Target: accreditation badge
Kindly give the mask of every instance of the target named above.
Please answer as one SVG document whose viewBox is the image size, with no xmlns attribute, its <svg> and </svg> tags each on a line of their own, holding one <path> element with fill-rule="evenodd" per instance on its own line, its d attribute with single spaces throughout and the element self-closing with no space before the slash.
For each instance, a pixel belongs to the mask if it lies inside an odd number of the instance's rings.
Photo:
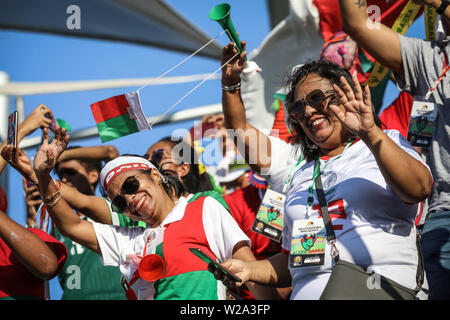
<svg viewBox="0 0 450 320">
<path fill-rule="evenodd" d="M 433 132 L 435 127 L 435 122 L 437 115 L 437 109 L 435 103 L 431 102 L 425 102 L 425 99 L 422 97 L 415 97 L 411 112 L 410 122 L 408 130 L 408 140 L 410 141 L 411 145 L 419 147 L 426 148 L 430 147 L 432 139 Z"/>
<path fill-rule="evenodd" d="M 315 219 L 303 219 L 294 221 L 293 228 L 289 261 L 290 267 L 294 268 L 316 266 L 324 266 L 325 262 L 327 241 L 325 225 L 322 218 L 317 218 Z"/>
<path fill-rule="evenodd" d="M 252 227 L 252 230 L 265 236 L 275 241 L 280 242 L 281 240 L 283 227 L 284 213 L 284 209 L 285 195 L 282 194 L 270 189 L 267 189 L 264 196 L 257 214 Z"/>
</svg>

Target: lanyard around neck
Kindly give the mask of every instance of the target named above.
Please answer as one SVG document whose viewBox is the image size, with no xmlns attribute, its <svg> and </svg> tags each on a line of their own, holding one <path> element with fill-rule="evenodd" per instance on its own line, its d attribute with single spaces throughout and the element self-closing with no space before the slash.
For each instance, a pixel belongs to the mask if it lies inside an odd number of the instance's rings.
<svg viewBox="0 0 450 320">
<path fill-rule="evenodd" d="M 308 205 L 308 210 L 312 209 L 314 188 L 315 182 L 320 173 L 320 158 L 321 156 L 319 152 L 319 156 L 318 159 L 315 164 L 312 181 L 311 185 L 309 186 L 308 193 L 308 197 L 307 201 Z M 340 158 L 345 152 L 353 143 L 355 141 L 350 141 L 346 146 L 341 154 L 333 158 L 329 159 L 329 160 L 323 168 L 322 170 L 326 170 L 324 169 L 329 165 L 331 161 L 334 161 Z"/>
<path fill-rule="evenodd" d="M 448 70 L 450 70 L 450 66 L 445 52 L 444 53 L 444 66 L 440 76 L 438 78 L 435 82 L 429 89 L 425 96 L 425 100 L 428 100 L 433 92 L 437 87 L 438 85 L 442 80 L 445 76 Z"/>
<path fill-rule="evenodd" d="M 291 182 L 293 174 L 295 173 L 303 159 L 302 155 L 301 154 L 295 166 L 292 167 L 285 181 L 285 183 L 283 189 L 283 193 L 286 193 L 289 186 Z"/>
</svg>

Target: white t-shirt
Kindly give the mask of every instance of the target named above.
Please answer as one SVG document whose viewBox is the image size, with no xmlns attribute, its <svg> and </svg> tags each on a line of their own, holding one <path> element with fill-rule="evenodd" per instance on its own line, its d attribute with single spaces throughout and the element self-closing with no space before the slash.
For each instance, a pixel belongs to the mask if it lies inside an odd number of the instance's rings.
<svg viewBox="0 0 450 320">
<path fill-rule="evenodd" d="M 262 171 L 261 173 L 267 181 L 271 189 L 277 192 L 282 193 L 286 178 L 287 178 L 291 170 L 296 164 L 301 154 L 300 146 L 291 144 L 284 141 L 276 137 L 269 136 L 271 144 L 271 158 L 270 167 L 266 171 Z"/>
<path fill-rule="evenodd" d="M 416 232 L 414 225 L 418 204 L 410 205 L 403 202 L 387 184 L 380 171 L 373 155 L 363 141 L 359 140 L 352 145 L 340 156 L 320 161 L 322 182 L 337 240 L 336 245 L 342 259 L 372 270 L 410 288 L 416 288 L 416 273 L 418 258 L 416 247 Z M 290 251 L 293 224 L 297 219 L 319 218 L 317 193 L 314 186 L 314 208 L 309 216 L 307 212 L 308 189 L 312 183 L 314 162 L 301 165 L 294 175 L 286 196 L 284 225 L 282 243 L 285 250 Z M 326 285 L 332 270 L 331 247 L 327 245 L 326 255 L 330 264 L 319 267 L 315 266 L 290 268 L 293 290 L 291 299 L 318 299 Z M 395 130 L 384 131 L 393 141 L 414 158 L 423 163 L 420 157 L 405 139 Z"/>
<path fill-rule="evenodd" d="M 138 266 L 129 259 L 134 255 L 142 255 L 147 238 L 152 234 L 155 238 L 150 244 L 147 250 L 147 254 L 155 253 L 156 247 L 162 242 L 164 225 L 180 220 L 183 218 L 187 204 L 187 200 L 182 196 L 178 202 L 160 226 L 156 228 L 133 228 L 121 227 L 96 223 L 93 224 L 101 251 L 102 261 L 105 266 L 118 266 L 128 282 L 132 277 Z M 203 206 L 203 225 L 207 240 L 210 248 L 219 261 L 224 261 L 232 257 L 233 248 L 239 241 L 247 241 L 250 247 L 250 240 L 243 232 L 229 213 L 218 201 L 213 198 L 208 196 L 205 200 Z M 140 279 L 132 286 L 140 300 L 151 299 L 154 293 L 153 284 Z M 221 282 L 218 282 L 218 295 L 219 299 L 225 299 L 225 289 Z"/>
</svg>

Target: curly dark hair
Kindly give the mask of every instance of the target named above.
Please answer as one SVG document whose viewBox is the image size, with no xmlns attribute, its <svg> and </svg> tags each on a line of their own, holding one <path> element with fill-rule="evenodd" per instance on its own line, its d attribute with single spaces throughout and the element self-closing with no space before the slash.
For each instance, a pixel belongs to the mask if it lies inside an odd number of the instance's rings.
<svg viewBox="0 0 450 320">
<path fill-rule="evenodd" d="M 353 78 L 347 69 L 343 68 L 336 64 L 328 61 L 312 61 L 294 69 L 292 73 L 288 75 L 285 81 L 285 85 L 289 90 L 285 100 L 288 114 L 289 113 L 295 101 L 295 90 L 306 78 L 310 74 L 316 74 L 323 78 L 328 79 L 331 84 L 335 84 L 339 87 L 342 88 L 340 77 L 344 77 L 354 91 L 355 89 Z M 294 133 L 293 142 L 301 144 L 303 156 L 308 162 L 318 158 L 319 153 L 319 149 L 307 136 L 299 124 L 288 116 L 288 125 L 293 132 Z M 383 124 L 375 112 L 373 110 L 374 119 L 377 126 L 381 128 Z M 339 101 L 337 97 L 331 98 L 335 101 Z M 327 110 L 329 113 L 331 116 L 331 111 Z M 355 138 L 351 135 L 351 139 Z"/>
</svg>

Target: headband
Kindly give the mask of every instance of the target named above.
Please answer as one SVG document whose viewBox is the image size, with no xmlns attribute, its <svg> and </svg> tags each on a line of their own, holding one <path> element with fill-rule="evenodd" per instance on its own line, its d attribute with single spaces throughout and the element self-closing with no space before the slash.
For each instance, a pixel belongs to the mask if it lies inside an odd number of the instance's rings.
<svg viewBox="0 0 450 320">
<path fill-rule="evenodd" d="M 106 191 L 112 179 L 121 173 L 132 170 L 145 170 L 156 169 L 161 177 L 162 181 L 166 181 L 157 168 L 149 161 L 147 159 L 135 156 L 120 156 L 108 162 L 103 168 L 100 174 L 100 181 L 103 188 Z"/>
</svg>

